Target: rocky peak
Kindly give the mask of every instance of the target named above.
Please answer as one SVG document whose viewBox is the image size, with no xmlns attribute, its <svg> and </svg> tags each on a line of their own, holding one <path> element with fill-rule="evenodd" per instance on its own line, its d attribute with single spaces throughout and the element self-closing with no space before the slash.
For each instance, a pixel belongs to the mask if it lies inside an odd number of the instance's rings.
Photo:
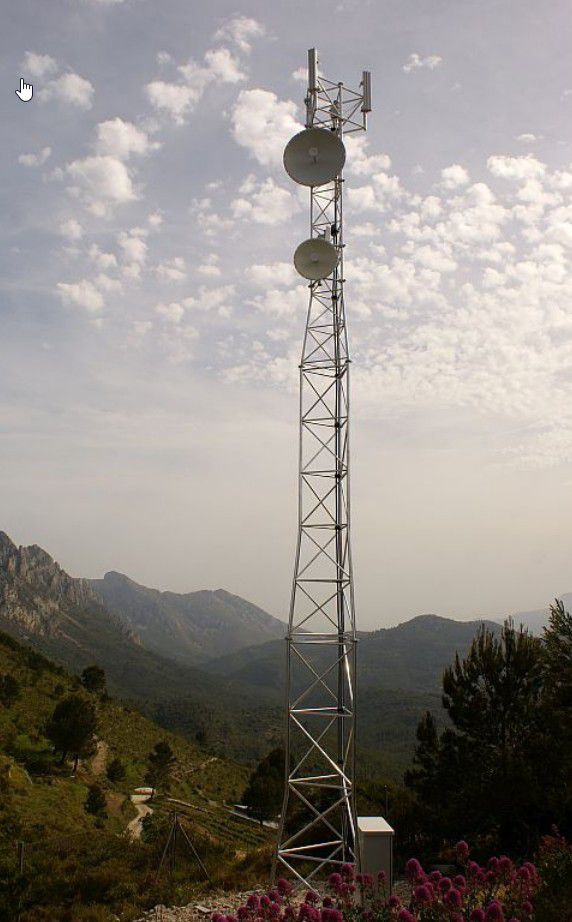
<svg viewBox="0 0 572 922">
<path fill-rule="evenodd" d="M 0 619 L 18 626 L 26 632 L 52 635 L 59 632 L 62 623 L 70 608 L 98 603 L 95 595 L 87 580 L 71 578 L 40 546 L 17 547 L 4 532 L 0 532 Z"/>
</svg>

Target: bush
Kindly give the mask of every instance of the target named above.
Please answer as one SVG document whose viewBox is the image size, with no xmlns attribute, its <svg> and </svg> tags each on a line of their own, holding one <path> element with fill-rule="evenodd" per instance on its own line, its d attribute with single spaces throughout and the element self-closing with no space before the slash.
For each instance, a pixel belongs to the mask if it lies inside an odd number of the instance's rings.
<svg viewBox="0 0 572 922">
<path fill-rule="evenodd" d="M 541 883 L 535 905 L 535 922 L 561 922 L 571 916 L 566 916 L 572 906 L 572 846 L 555 828 L 552 835 L 543 838 L 538 857 L 538 866 L 541 879 Z"/>
<path fill-rule="evenodd" d="M 528 922 L 533 919 L 533 900 L 540 884 L 538 872 L 529 861 L 518 868 L 508 856 L 490 858 L 485 868 L 469 860 L 469 846 L 461 841 L 456 848 L 458 865 L 465 871 L 450 878 L 437 870 L 427 875 L 417 859 L 410 859 L 406 866 L 408 896 L 387 895 L 385 875 L 380 872 L 376 882 L 371 875 L 354 873 L 352 865 L 346 864 L 341 867 L 341 873 L 331 873 L 328 882 L 330 894 L 321 900 L 317 893 L 309 891 L 297 911 L 290 905 L 289 896 L 293 888 L 288 881 L 280 878 L 275 889 L 260 897 L 254 893 L 237 913 L 238 922 L 256 922 L 261 919 L 270 922 L 507 922 Z M 215 912 L 213 922 L 226 922 L 225 917 Z M 358 892 L 362 901 L 355 902 Z M 566 916 L 559 916 L 559 922 L 563 922 Z"/>
</svg>

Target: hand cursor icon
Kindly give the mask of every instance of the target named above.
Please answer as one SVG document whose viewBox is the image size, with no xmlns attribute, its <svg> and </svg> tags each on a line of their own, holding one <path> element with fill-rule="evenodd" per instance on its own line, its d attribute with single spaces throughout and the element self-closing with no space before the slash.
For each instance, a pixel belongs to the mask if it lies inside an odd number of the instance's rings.
<svg viewBox="0 0 572 922">
<path fill-rule="evenodd" d="M 31 100 L 33 95 L 33 88 L 32 84 L 26 83 L 23 78 L 20 78 L 20 89 L 15 91 L 16 95 L 24 102 Z"/>
</svg>

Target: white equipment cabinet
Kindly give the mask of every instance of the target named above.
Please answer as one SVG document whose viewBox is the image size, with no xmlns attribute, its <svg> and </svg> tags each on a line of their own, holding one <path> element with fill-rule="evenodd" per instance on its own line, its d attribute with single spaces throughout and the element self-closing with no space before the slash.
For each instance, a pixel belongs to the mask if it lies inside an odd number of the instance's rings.
<svg viewBox="0 0 572 922">
<path fill-rule="evenodd" d="M 389 894 L 391 893 L 393 878 L 393 842 L 394 830 L 382 816 L 359 816 L 357 820 L 360 855 L 360 872 L 371 874 L 375 877 L 379 871 L 384 871 L 387 878 Z"/>
</svg>

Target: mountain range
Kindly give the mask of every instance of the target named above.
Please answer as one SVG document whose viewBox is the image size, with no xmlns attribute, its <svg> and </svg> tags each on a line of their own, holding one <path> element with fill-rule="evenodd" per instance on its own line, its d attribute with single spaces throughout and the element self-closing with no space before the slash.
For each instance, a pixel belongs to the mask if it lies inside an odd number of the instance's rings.
<svg viewBox="0 0 572 922">
<path fill-rule="evenodd" d="M 211 749 L 247 761 L 260 756 L 282 741 L 286 624 L 253 604 L 222 589 L 181 594 L 147 588 L 112 570 L 99 580 L 73 579 L 39 546 L 17 547 L 5 533 L 0 531 L 0 628 L 76 673 L 95 661 L 105 669 L 111 693 L 132 701 L 144 713 L 170 729 L 205 740 Z M 464 656 L 481 621 L 458 621 L 433 615 L 421 615 L 392 628 L 360 633 L 358 653 L 359 735 L 363 764 L 369 762 L 389 774 L 399 774 L 410 756 L 417 722 L 424 709 L 439 711 L 442 673 L 457 653 Z M 486 621 L 488 629 L 500 631 L 498 623 Z"/>
</svg>

